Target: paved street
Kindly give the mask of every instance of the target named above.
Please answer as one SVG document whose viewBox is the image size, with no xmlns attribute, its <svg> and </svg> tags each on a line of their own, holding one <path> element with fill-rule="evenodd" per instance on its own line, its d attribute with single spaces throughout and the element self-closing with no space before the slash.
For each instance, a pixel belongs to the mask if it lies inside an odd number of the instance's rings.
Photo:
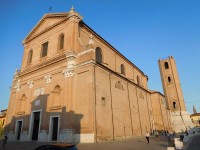
<svg viewBox="0 0 200 150">
<path fill-rule="evenodd" d="M 185 146 L 184 150 L 200 150 L 200 135 L 196 135 L 192 137 L 191 138 L 188 142 L 188 144 L 189 145 Z"/>
<path fill-rule="evenodd" d="M 85 144 L 78 144 L 78 146 L 77 146 L 79 150 L 148 150 L 166 150 L 167 148 L 167 138 L 163 136 L 164 137 L 160 137 L 160 139 L 158 142 L 152 137 L 150 140 L 150 144 L 147 143 L 145 137 L 144 138 L 140 138 L 132 139 L 121 141 L 115 141 L 99 143 Z M 5 150 L 33 150 L 38 146 L 43 144 L 45 143 L 37 142 L 8 142 Z"/>
</svg>

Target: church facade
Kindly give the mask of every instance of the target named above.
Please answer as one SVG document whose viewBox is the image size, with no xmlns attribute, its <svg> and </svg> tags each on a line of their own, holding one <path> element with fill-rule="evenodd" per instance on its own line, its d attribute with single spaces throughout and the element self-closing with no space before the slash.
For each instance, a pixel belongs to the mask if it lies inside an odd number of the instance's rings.
<svg viewBox="0 0 200 150">
<path fill-rule="evenodd" d="M 31 141 L 29 140 L 46 141 L 71 142 L 95 142 L 119 139 L 124 139 L 139 136 L 143 136 L 147 131 L 160 130 L 171 130 L 170 119 L 170 111 L 167 109 L 164 95 L 159 92 L 148 90 L 148 76 L 144 74 L 141 70 L 125 57 L 110 44 L 101 37 L 87 25 L 83 21 L 81 16 L 72 8 L 69 12 L 63 13 L 53 13 L 44 15 L 38 23 L 23 41 L 24 49 L 24 53 L 21 68 L 15 72 L 11 89 L 9 105 L 7 113 L 6 125 L 5 130 L 10 140 Z"/>
</svg>

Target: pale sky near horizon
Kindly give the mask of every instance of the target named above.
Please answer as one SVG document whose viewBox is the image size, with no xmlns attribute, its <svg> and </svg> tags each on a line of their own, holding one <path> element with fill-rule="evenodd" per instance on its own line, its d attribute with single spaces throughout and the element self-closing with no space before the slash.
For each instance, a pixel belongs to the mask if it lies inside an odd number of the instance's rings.
<svg viewBox="0 0 200 150">
<path fill-rule="evenodd" d="M 148 83 L 149 89 L 163 92 L 158 65 L 158 59 L 166 58 L 171 55 L 175 58 L 187 110 L 191 113 L 193 105 L 195 106 L 198 112 L 200 112 L 200 82 L 199 77 L 200 71 L 199 67 L 200 63 L 200 1 L 198 0 L 126 0 L 43 0 L 0 0 L 0 69 L 0 110 L 7 109 L 10 96 L 10 89 L 14 72 L 15 72 L 16 68 L 20 68 L 23 55 L 23 47 L 22 42 L 27 35 L 42 17 L 45 13 L 68 12 L 73 4 L 76 11 L 82 16 L 85 23 L 126 57 L 145 73 L 150 78 Z"/>
</svg>

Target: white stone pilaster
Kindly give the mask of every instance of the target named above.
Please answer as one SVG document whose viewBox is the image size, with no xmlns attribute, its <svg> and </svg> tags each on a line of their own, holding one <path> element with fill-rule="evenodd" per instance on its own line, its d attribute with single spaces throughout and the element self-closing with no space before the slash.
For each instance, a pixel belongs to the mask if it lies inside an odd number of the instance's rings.
<svg viewBox="0 0 200 150">
<path fill-rule="evenodd" d="M 64 71 L 63 69 L 63 75 L 66 77 L 70 77 L 74 75 L 74 70 L 76 63 L 76 54 L 71 50 L 70 50 L 66 52 L 67 63 L 67 67 Z"/>
</svg>

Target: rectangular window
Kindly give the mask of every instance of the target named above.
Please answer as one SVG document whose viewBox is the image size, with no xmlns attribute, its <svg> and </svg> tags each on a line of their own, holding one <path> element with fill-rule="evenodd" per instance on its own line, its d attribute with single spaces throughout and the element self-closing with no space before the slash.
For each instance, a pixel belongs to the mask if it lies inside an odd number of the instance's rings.
<svg viewBox="0 0 200 150">
<path fill-rule="evenodd" d="M 41 56 L 43 57 L 47 56 L 48 48 L 48 42 L 47 42 L 43 44 L 42 45 L 42 52 Z"/>
</svg>

